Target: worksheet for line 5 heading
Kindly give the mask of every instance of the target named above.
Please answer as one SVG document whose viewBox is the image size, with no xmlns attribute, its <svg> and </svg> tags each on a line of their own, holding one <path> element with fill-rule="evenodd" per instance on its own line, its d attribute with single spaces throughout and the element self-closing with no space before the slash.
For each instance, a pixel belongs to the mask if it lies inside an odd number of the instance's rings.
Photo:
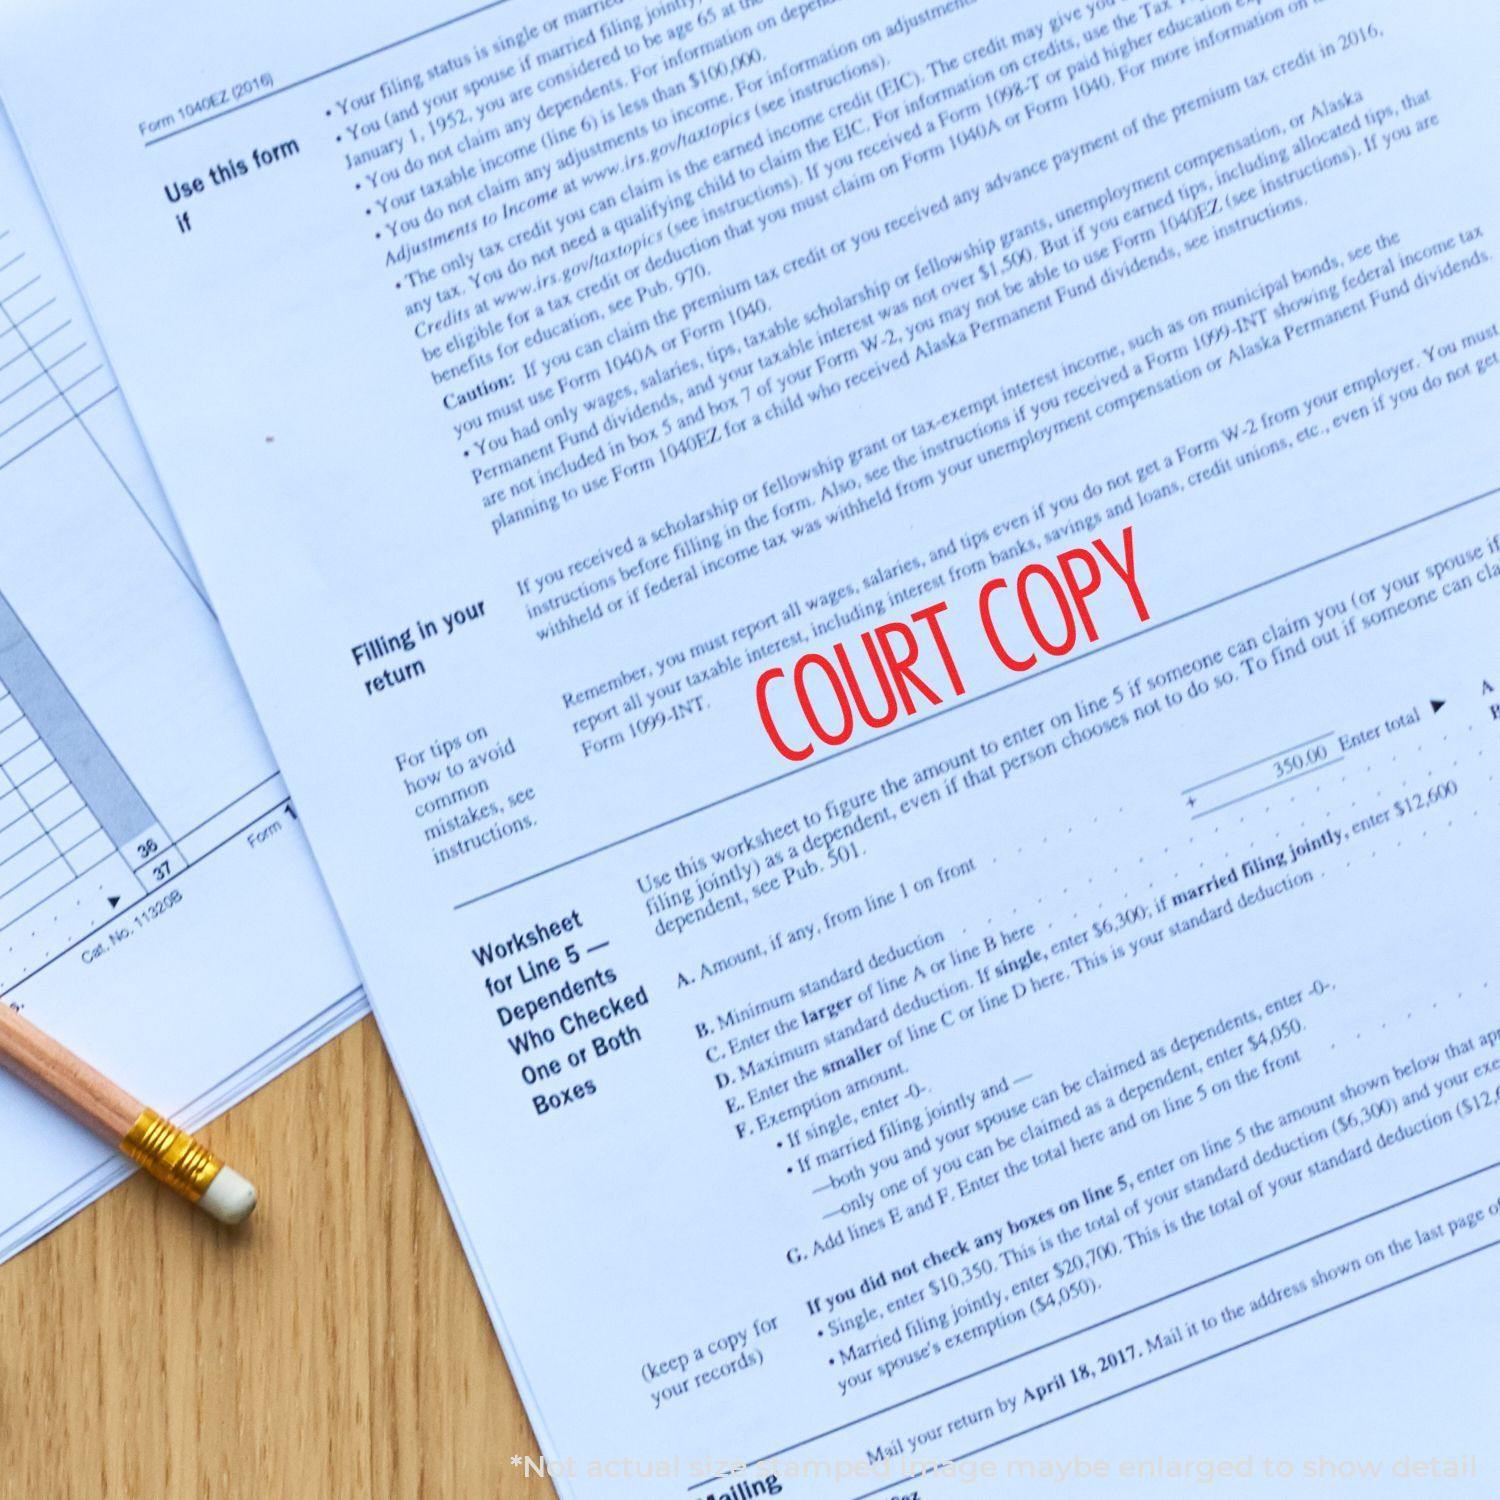
<svg viewBox="0 0 1500 1500">
<path fill-rule="evenodd" d="M 1208 1480 L 1244 1495 L 1358 1479 L 1374 1495 L 1438 1477 L 1473 1495 L 1493 1488 L 1494 1245 L 1500 1243 L 1495 770 L 1500 751 L 1500 285 L 1495 270 L 1494 7 L 1371 0 L 581 3 L 157 6 L 150 26 L 102 0 L 14 0 L 0 24 L 0 83 L 288 776 L 544 1450 L 528 1459 L 567 1494 L 934 1496 L 1100 1478 L 1113 1496 Z"/>
<path fill-rule="evenodd" d="M 0 995 L 133 1091 L 194 1126 L 206 1122 L 365 1011 L 363 995 L 289 798 L 7 121 L 0 115 Z M 7 1074 L 0 1076 L 0 1128 L 12 1144 L 0 1166 L 0 1260 L 8 1257 L 128 1175 L 127 1162 Z"/>
</svg>

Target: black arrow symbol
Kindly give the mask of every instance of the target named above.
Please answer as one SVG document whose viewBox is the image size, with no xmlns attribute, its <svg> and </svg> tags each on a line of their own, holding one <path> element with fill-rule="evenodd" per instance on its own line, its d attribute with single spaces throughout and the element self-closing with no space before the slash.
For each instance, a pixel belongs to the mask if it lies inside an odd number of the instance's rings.
<svg viewBox="0 0 1500 1500">
<path fill-rule="evenodd" d="M 121 899 L 119 896 L 111 896 L 107 898 L 111 909 L 116 909 Z"/>
<path fill-rule="evenodd" d="M 1434 715 L 1438 714 L 1446 705 L 1446 700 L 1430 700 L 1430 706 Z"/>
</svg>

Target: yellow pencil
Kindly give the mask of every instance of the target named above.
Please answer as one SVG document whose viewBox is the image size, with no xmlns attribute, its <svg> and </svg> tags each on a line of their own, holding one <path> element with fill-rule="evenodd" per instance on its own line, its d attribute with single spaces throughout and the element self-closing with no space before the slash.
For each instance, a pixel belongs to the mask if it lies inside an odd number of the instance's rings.
<svg viewBox="0 0 1500 1500">
<path fill-rule="evenodd" d="M 222 1223 L 239 1224 L 249 1216 L 258 1201 L 255 1188 L 247 1179 L 222 1163 L 188 1134 L 145 1106 L 7 1005 L 0 1001 L 0 1064 L 112 1145 L 154 1177 Z"/>
</svg>

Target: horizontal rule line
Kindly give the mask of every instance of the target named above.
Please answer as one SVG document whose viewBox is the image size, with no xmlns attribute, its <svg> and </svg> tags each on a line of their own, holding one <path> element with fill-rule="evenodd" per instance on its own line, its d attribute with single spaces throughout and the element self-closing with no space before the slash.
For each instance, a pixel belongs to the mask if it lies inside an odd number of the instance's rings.
<svg viewBox="0 0 1500 1500">
<path fill-rule="evenodd" d="M 148 149 L 186 133 L 312 83 L 441 31 L 506 4 L 510 0 L 490 0 L 487 3 L 416 32 L 353 56 L 209 115 L 203 116 L 152 138 L 143 143 Z"/>
</svg>

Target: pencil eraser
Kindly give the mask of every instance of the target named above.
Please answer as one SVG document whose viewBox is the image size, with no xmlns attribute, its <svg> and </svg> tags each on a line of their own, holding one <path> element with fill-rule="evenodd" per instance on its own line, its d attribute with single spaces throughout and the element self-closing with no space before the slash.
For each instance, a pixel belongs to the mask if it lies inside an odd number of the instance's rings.
<svg viewBox="0 0 1500 1500">
<path fill-rule="evenodd" d="M 227 1225 L 238 1225 L 248 1218 L 257 1204 L 257 1192 L 252 1183 L 230 1167 L 222 1166 L 204 1191 L 198 1206 L 216 1220 Z"/>
</svg>

